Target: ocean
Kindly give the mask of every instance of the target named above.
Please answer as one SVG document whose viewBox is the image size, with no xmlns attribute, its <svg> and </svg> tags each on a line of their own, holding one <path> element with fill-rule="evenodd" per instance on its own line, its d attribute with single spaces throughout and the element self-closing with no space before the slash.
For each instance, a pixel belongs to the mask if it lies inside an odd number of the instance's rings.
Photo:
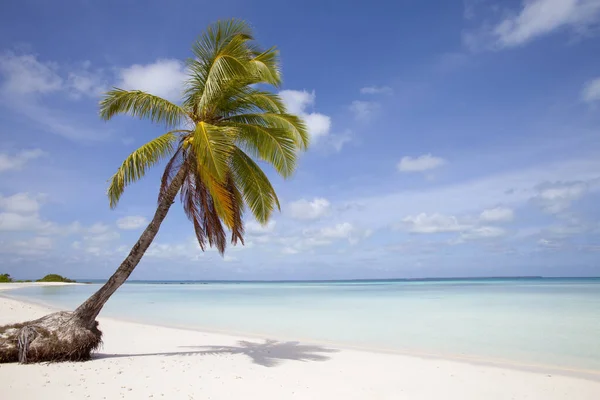
<svg viewBox="0 0 600 400">
<path fill-rule="evenodd" d="M 125 319 L 146 323 L 260 336 L 268 338 L 333 343 L 343 346 L 438 357 L 582 371 L 600 371 L 600 278 L 533 279 L 466 279 L 407 281 L 250 282 L 130 282 L 121 287 L 105 306 L 101 316 Z M 99 284 L 74 286 L 33 287 L 10 291 L 10 297 L 43 303 L 66 309 L 73 309 L 99 288 Z"/>
</svg>

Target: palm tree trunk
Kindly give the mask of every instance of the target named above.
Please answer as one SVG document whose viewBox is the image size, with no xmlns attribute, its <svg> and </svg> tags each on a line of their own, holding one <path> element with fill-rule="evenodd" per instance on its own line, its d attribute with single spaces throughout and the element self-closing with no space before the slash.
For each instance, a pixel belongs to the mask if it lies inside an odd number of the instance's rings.
<svg viewBox="0 0 600 400">
<path fill-rule="evenodd" d="M 184 165 L 174 177 L 163 199 L 159 204 L 152 220 L 140 237 L 135 245 L 116 271 L 102 287 L 81 305 L 76 309 L 73 316 L 82 324 L 89 329 L 95 326 L 95 319 L 105 304 L 112 295 L 128 278 L 138 264 L 158 232 L 161 224 L 165 218 L 175 198 L 183 183 L 186 172 Z"/>
</svg>

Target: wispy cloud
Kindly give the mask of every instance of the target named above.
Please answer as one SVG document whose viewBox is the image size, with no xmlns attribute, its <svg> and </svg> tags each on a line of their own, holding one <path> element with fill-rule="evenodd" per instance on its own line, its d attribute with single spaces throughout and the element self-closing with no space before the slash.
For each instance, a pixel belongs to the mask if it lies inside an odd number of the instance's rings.
<svg viewBox="0 0 600 400">
<path fill-rule="evenodd" d="M 480 215 L 479 219 L 484 222 L 507 222 L 513 220 L 514 216 L 514 211 L 507 207 L 494 207 L 496 208 L 485 209 Z"/>
<path fill-rule="evenodd" d="M 369 121 L 376 114 L 380 107 L 379 103 L 370 101 L 355 100 L 351 104 L 349 108 L 354 115 L 355 119 L 359 121 Z"/>
<path fill-rule="evenodd" d="M 577 34 L 588 33 L 592 27 L 596 26 L 600 19 L 600 0 L 523 0 L 519 10 L 511 10 L 504 13 L 506 17 L 494 23 L 485 25 L 477 30 L 466 32 L 463 38 L 466 45 L 475 50 L 488 48 L 499 49 L 520 46 L 539 38 L 564 29 L 568 29 Z M 472 20 L 474 15 L 472 5 L 470 5 L 468 13 Z"/>
<path fill-rule="evenodd" d="M 443 166 L 447 162 L 442 158 L 433 156 L 432 154 L 426 154 L 416 157 L 406 156 L 401 159 L 397 166 L 398 170 L 401 172 L 422 172 L 432 170 Z"/>
<path fill-rule="evenodd" d="M 429 214 L 436 213 L 444 215 L 479 215 L 483 210 L 497 207 L 500 202 L 503 207 L 513 208 L 526 205 L 543 192 L 542 199 L 552 199 L 550 203 L 542 202 L 541 206 L 551 210 L 566 209 L 574 197 L 579 198 L 582 188 L 576 186 L 575 182 L 583 182 L 587 188 L 586 194 L 597 192 L 600 188 L 591 182 L 597 182 L 600 177 L 600 162 L 595 158 L 541 164 L 533 168 L 510 171 L 447 185 L 438 185 L 434 187 L 420 190 L 401 190 L 375 196 L 351 198 L 347 202 L 364 205 L 360 209 L 350 208 L 338 211 L 339 217 L 354 223 L 364 224 L 374 230 L 389 225 L 392 219 L 400 220 L 407 215 Z M 554 184 L 549 186 L 544 182 L 564 182 L 560 185 Z M 557 192 L 546 192 L 554 187 Z M 564 189 L 565 184 L 569 187 Z"/>
<path fill-rule="evenodd" d="M 126 216 L 118 219 L 116 223 L 118 228 L 124 230 L 134 230 L 139 229 L 143 227 L 148 224 L 147 218 L 142 216 Z"/>
<path fill-rule="evenodd" d="M 360 89 L 360 93 L 363 94 L 393 94 L 393 90 L 391 87 L 385 86 L 368 86 Z"/>
<path fill-rule="evenodd" d="M 41 194 L 34 195 L 27 193 L 17 193 L 10 196 L 4 196 L 0 195 L 0 231 L 23 232 L 35 232 L 38 234 L 45 234 L 49 233 L 54 224 L 41 218 L 39 211 L 45 199 L 45 195 Z"/>
<path fill-rule="evenodd" d="M 600 101 L 600 76 L 590 81 L 585 84 L 582 90 L 581 96 L 584 101 L 590 103 Z"/>
<path fill-rule="evenodd" d="M 536 188 L 537 193 L 531 200 L 547 213 L 555 214 L 564 211 L 575 201 L 581 198 L 587 191 L 589 186 L 587 182 L 576 181 L 574 182 L 556 182 L 552 183 L 546 182 L 539 185 Z"/>
<path fill-rule="evenodd" d="M 23 150 L 13 155 L 5 153 L 0 153 L 0 172 L 11 170 L 19 170 L 23 168 L 27 163 L 44 155 L 46 153 L 39 149 L 32 149 L 30 150 Z"/>
<path fill-rule="evenodd" d="M 293 202 L 288 205 L 289 214 L 292 218 L 302 220 L 311 220 L 318 219 L 326 215 L 330 212 L 331 206 L 330 202 L 324 198 L 315 198 L 312 200 L 301 199 Z"/>
<path fill-rule="evenodd" d="M 89 68 L 80 67 L 78 70 L 67 73 L 57 63 L 50 61 L 39 61 L 36 55 L 30 54 L 16 54 L 12 52 L 0 53 L 0 104 L 14 112 L 24 116 L 37 125 L 41 130 L 48 131 L 75 140 L 104 140 L 111 134 L 109 130 L 90 127 L 91 123 L 83 121 L 84 117 L 72 109 L 67 113 L 50 105 L 51 101 L 46 98 L 49 96 L 62 96 L 73 99 L 80 98 L 84 95 L 88 96 L 97 87 L 98 83 L 92 79 L 92 73 Z"/>
<path fill-rule="evenodd" d="M 401 224 L 395 226 L 399 229 L 405 228 L 408 232 L 417 233 L 434 233 L 457 232 L 468 229 L 470 225 L 460 224 L 456 216 L 448 216 L 436 213 L 431 214 L 423 213 L 419 213 L 421 214 L 408 216 L 403 219 Z"/>
</svg>

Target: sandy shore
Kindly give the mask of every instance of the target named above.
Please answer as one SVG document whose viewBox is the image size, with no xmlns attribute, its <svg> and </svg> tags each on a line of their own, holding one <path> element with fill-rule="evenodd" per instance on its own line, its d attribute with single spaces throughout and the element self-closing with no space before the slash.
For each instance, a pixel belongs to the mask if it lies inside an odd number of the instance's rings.
<svg viewBox="0 0 600 400">
<path fill-rule="evenodd" d="M 78 285 L 82 283 L 73 283 L 51 282 L 25 282 L 23 283 L 0 283 L 0 292 L 3 291 L 20 288 L 34 286 L 55 286 L 74 285 Z"/>
<path fill-rule="evenodd" d="M 501 399 L 556 400 L 561 399 L 600 400 L 600 376 L 567 376 L 465 363 L 454 361 L 369 352 L 298 343 L 263 340 L 137 324 L 100 318 L 101 328 L 104 333 L 104 346 L 91 362 L 43 365 L 0 365 L 0 391 L 2 399 L 161 399 L 329 399 L 431 399 L 490 400 Z M 52 310 L 0 296 L 0 325 L 40 317 Z"/>
</svg>

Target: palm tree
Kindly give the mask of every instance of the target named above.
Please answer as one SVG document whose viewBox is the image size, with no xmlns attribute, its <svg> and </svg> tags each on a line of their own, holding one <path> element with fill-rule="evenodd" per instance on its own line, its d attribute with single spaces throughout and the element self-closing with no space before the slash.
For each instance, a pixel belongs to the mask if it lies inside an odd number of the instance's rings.
<svg viewBox="0 0 600 400">
<path fill-rule="evenodd" d="M 114 209 L 128 185 L 142 178 L 149 168 L 168 158 L 158 193 L 158 206 L 153 218 L 121 265 L 103 286 L 72 313 L 61 312 L 12 328 L 0 328 L 0 361 L 15 361 L 78 360 L 87 358 L 100 343 L 101 336 L 96 318 L 108 299 L 129 277 L 154 239 L 178 193 L 185 212 L 193 225 L 200 247 L 215 246 L 222 255 L 226 247 L 228 229 L 233 244 L 244 241 L 243 214 L 246 206 L 259 223 L 266 223 L 279 203 L 276 192 L 256 161 L 268 162 L 285 179 L 295 171 L 298 151 L 307 149 L 309 137 L 304 123 L 299 117 L 289 114 L 279 96 L 262 88 L 266 85 L 277 87 L 282 83 L 277 50 L 273 48 L 264 51 L 254 43 L 251 30 L 244 21 L 230 20 L 211 25 L 192 47 L 193 57 L 186 62 L 189 76 L 179 105 L 140 90 L 129 91 L 116 88 L 105 94 L 100 104 L 100 116 L 106 121 L 119 114 L 126 114 L 164 125 L 169 131 L 145 144 L 129 155 L 111 178 L 108 190 L 110 205 Z M 11 346 L 9 341 L 17 338 L 18 346 Z"/>
</svg>

